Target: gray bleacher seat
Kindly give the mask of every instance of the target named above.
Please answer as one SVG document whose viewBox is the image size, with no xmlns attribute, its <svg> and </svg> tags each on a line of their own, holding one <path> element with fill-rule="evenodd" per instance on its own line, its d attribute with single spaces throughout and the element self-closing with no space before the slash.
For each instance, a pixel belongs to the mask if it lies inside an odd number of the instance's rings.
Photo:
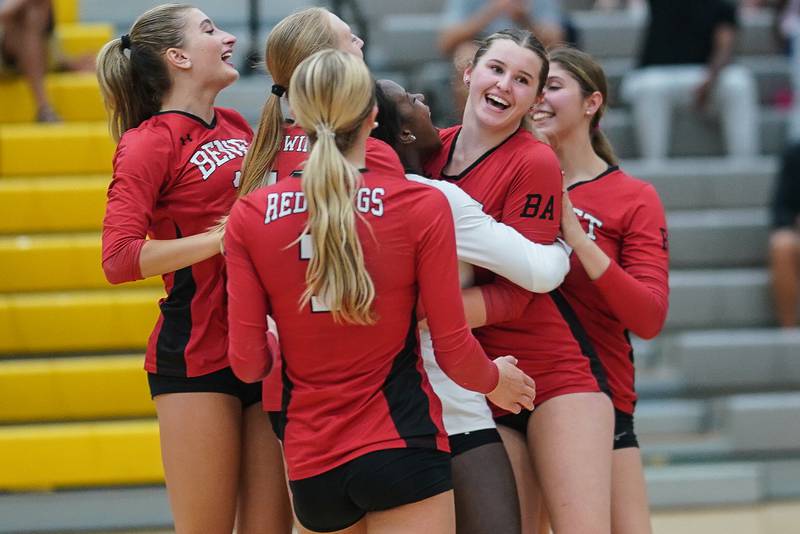
<svg viewBox="0 0 800 534">
<path fill-rule="evenodd" d="M 671 336 L 663 343 L 663 357 L 681 373 L 685 386 L 698 391 L 713 389 L 744 390 L 800 387 L 800 329 L 789 330 L 771 329 L 744 329 L 736 331 L 724 330 L 711 330 L 679 333 Z"/>
<path fill-rule="evenodd" d="M 637 404 L 635 415 L 635 429 L 637 434 L 641 436 L 669 433 L 697 433 L 705 430 L 706 421 L 708 408 L 705 401 L 701 400 L 675 399 L 660 399 L 658 400 L 643 400 Z"/>
<path fill-rule="evenodd" d="M 723 265 L 727 267 L 758 266 L 762 264 L 767 253 L 768 229 L 768 220 L 767 211 L 762 208 L 741 208 L 739 209 L 713 210 L 671 211 L 668 216 L 668 224 L 670 236 L 670 259 L 672 268 L 690 268 L 713 267 Z"/>
<path fill-rule="evenodd" d="M 680 328 L 689 329 L 727 328 L 765 326 L 773 324 L 772 308 L 767 289 L 768 276 L 766 271 L 761 269 L 728 269 L 724 270 L 695 270 L 675 271 L 671 273 L 670 281 L 671 291 L 669 315 L 667 321 L 667 327 L 672 330 Z"/>
<path fill-rule="evenodd" d="M 762 486 L 762 467 L 752 463 L 727 463 L 725 464 L 710 464 L 658 467 L 647 468 L 645 472 L 650 500 L 654 507 L 677 506 L 706 506 L 724 504 L 740 504 L 758 501 L 764 497 L 764 490 Z"/>
<path fill-rule="evenodd" d="M 710 158 L 672 159 L 664 165 L 653 166 L 634 159 L 621 162 L 624 169 L 631 174 L 654 184 L 667 211 L 681 209 L 762 207 L 767 205 L 773 186 L 774 177 L 777 170 L 777 160 L 772 157 L 762 157 L 744 161 L 732 161 L 725 158 Z"/>
<path fill-rule="evenodd" d="M 724 430 L 731 438 L 736 449 L 742 451 L 791 451 L 800 452 L 800 393 L 779 393 L 745 394 L 728 397 L 725 404 Z"/>
</svg>

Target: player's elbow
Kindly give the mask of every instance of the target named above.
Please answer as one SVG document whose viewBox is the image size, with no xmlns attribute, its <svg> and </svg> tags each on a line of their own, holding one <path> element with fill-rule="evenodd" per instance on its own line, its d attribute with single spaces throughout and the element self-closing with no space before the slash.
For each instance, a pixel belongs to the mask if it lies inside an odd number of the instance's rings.
<svg viewBox="0 0 800 534">
<path fill-rule="evenodd" d="M 666 308 L 651 315 L 650 319 L 643 322 L 635 328 L 631 328 L 630 330 L 639 337 L 645 340 L 649 340 L 654 338 L 660 334 L 666 321 Z"/>
<path fill-rule="evenodd" d="M 266 362 L 260 366 L 254 366 L 232 355 L 230 358 L 231 367 L 235 375 L 242 381 L 246 383 L 255 383 L 264 379 L 269 373 L 271 369 L 271 362 Z"/>
<path fill-rule="evenodd" d="M 570 265 L 568 256 L 565 254 L 559 254 L 549 263 L 548 268 L 544 269 L 540 275 L 535 278 L 533 292 L 540 293 L 548 293 L 560 286 L 563 282 L 569 270 Z"/>
<path fill-rule="evenodd" d="M 102 264 L 103 271 L 106 279 L 110 284 L 115 285 L 121 284 L 127 282 L 133 281 L 134 279 L 126 269 L 121 268 L 118 261 L 117 262 L 112 259 L 105 259 Z"/>
</svg>

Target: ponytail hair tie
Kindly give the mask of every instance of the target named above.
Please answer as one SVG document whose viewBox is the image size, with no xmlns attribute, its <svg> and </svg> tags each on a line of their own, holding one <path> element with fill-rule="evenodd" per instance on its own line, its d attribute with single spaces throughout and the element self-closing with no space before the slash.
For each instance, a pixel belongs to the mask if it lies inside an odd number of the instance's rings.
<svg viewBox="0 0 800 534">
<path fill-rule="evenodd" d="M 286 88 L 282 86 L 277 84 L 273 84 L 271 88 L 271 93 L 279 97 L 279 98 L 283 96 L 286 92 Z"/>
<path fill-rule="evenodd" d="M 315 131 L 319 139 L 325 135 L 335 140 L 336 134 L 331 127 L 323 123 L 316 126 Z"/>
<path fill-rule="evenodd" d="M 131 48 L 131 42 L 129 34 L 123 34 L 120 38 L 121 44 L 121 48 L 123 51 Z"/>
</svg>

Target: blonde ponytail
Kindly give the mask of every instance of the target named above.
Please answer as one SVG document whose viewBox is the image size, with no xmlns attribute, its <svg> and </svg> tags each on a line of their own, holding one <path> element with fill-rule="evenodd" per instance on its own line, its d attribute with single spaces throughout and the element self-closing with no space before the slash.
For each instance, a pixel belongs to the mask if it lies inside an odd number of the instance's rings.
<svg viewBox="0 0 800 534">
<path fill-rule="evenodd" d="M 308 222 L 303 234 L 309 234 L 313 245 L 313 254 L 306 272 L 306 289 L 301 298 L 301 307 L 317 297 L 330 309 L 335 321 L 363 325 L 374 324 L 376 318 L 372 310 L 375 293 L 374 285 L 364 263 L 363 250 L 357 233 L 355 199 L 361 179 L 359 171 L 342 154 L 352 147 L 375 104 L 374 84 L 364 63 L 355 57 L 333 50 L 326 50 L 315 54 L 301 63 L 292 77 L 289 89 L 289 98 L 299 124 L 308 133 L 313 144 L 303 172 L 302 188 L 308 204 Z"/>
<path fill-rule="evenodd" d="M 266 176 L 272 169 L 283 140 L 283 127 L 284 119 L 280 104 L 280 93 L 289 87 L 291 76 L 300 62 L 316 52 L 336 46 L 337 38 L 330 24 L 330 12 L 322 8 L 315 7 L 302 10 L 286 17 L 275 26 L 268 37 L 265 50 L 266 66 L 278 91 L 273 90 L 269 95 L 264 106 L 256 134 L 243 163 L 239 195 L 243 196 L 264 185 Z"/>
</svg>

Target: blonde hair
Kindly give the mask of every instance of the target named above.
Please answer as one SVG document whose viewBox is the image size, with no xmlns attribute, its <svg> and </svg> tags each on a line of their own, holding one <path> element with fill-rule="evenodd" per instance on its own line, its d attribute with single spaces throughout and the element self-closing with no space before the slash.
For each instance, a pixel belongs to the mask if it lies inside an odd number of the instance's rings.
<svg viewBox="0 0 800 534">
<path fill-rule="evenodd" d="M 618 165 L 618 159 L 610 142 L 600 127 L 600 122 L 607 108 L 608 92 L 606 77 L 601 65 L 590 55 L 573 47 L 560 46 L 550 50 L 550 63 L 557 63 L 577 81 L 585 98 L 597 91 L 602 95 L 603 101 L 601 105 L 590 121 L 590 137 L 593 150 L 603 160 L 610 165 Z"/>
<path fill-rule="evenodd" d="M 309 233 L 313 244 L 313 253 L 306 272 L 306 290 L 301 298 L 301 306 L 306 305 L 315 294 L 329 307 L 335 321 L 356 324 L 374 324 L 375 318 L 371 308 L 375 297 L 374 285 L 365 267 L 363 251 L 357 233 L 354 201 L 361 179 L 358 169 L 342 155 L 351 148 L 375 105 L 374 83 L 363 60 L 339 51 L 330 49 L 316 53 L 302 62 L 294 72 L 289 85 L 289 100 L 299 125 L 307 132 L 313 145 L 303 171 L 302 186 L 308 205 L 308 220 L 304 233 Z"/>
<path fill-rule="evenodd" d="M 285 91 L 290 85 L 290 78 L 300 62 L 316 52 L 336 47 L 337 37 L 330 23 L 330 12 L 322 8 L 315 7 L 303 10 L 288 16 L 278 23 L 268 36 L 265 53 L 266 65 L 275 85 L 281 86 Z M 281 145 L 284 119 L 281 109 L 279 96 L 270 92 L 263 108 L 258 129 L 243 163 L 239 195 L 243 196 L 263 185 L 265 177 L 272 167 Z"/>
<path fill-rule="evenodd" d="M 187 4 L 164 4 L 148 10 L 135 21 L 127 35 L 127 42 L 123 42 L 123 38 L 116 38 L 106 43 L 98 54 L 96 72 L 104 102 L 109 114 L 109 131 L 117 142 L 126 131 L 137 126 L 160 110 L 163 97 L 171 87 L 172 82 L 163 55 L 167 49 L 181 47 L 184 42 L 186 23 L 185 12 L 194 7 Z"/>
</svg>

